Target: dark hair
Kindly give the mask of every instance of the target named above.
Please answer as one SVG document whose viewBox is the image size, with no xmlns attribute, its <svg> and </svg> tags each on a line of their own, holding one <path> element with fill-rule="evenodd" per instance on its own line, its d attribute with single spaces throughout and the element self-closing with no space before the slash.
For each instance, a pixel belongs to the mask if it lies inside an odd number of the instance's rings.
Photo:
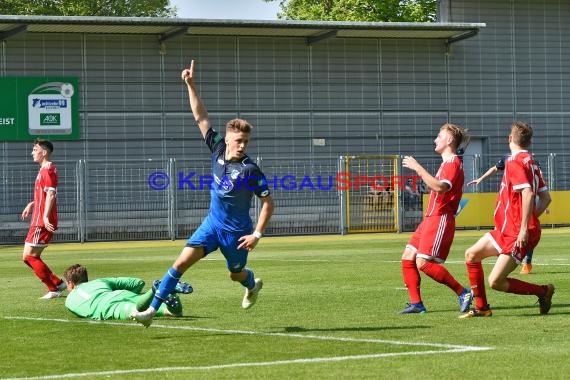
<svg viewBox="0 0 570 380">
<path fill-rule="evenodd" d="M 237 132 L 250 133 L 253 128 L 246 120 L 236 118 L 229 121 L 226 125 L 226 131 Z"/>
<path fill-rule="evenodd" d="M 87 269 L 83 266 L 79 264 L 74 264 L 68 268 L 64 271 L 63 275 L 66 281 L 70 282 L 76 285 L 86 282 L 88 282 L 88 276 Z"/>
<path fill-rule="evenodd" d="M 514 121 L 511 127 L 511 133 L 513 141 L 515 144 L 523 148 L 528 148 L 531 144 L 533 133 L 533 129 L 530 124 L 520 121 Z"/>
<path fill-rule="evenodd" d="M 37 145 L 38 145 L 49 152 L 50 155 L 53 151 L 53 145 L 49 140 L 41 139 L 36 139 L 33 144 L 34 146 Z"/>
</svg>

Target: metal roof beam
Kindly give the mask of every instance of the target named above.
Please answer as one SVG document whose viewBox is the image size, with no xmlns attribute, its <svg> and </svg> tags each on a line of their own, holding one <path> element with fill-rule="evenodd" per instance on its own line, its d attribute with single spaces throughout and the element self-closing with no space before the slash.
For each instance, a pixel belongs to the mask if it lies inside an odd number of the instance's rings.
<svg viewBox="0 0 570 380">
<path fill-rule="evenodd" d="M 188 30 L 188 26 L 185 26 L 180 28 L 171 30 L 171 31 L 161 34 L 158 38 L 158 39 L 161 44 L 169 40 L 180 36 L 186 34 Z"/>
<path fill-rule="evenodd" d="M 445 41 L 445 45 L 446 53 L 447 55 L 451 54 L 451 45 L 456 42 L 472 37 L 478 34 L 479 29 L 474 29 L 452 37 L 446 39 Z"/>
<path fill-rule="evenodd" d="M 0 40 L 6 40 L 10 38 L 26 32 L 27 32 L 27 25 L 21 25 L 15 27 L 11 29 L 0 33 Z"/>
<path fill-rule="evenodd" d="M 319 34 L 307 37 L 306 40 L 306 44 L 309 46 L 318 42 L 320 42 L 337 36 L 337 30 L 333 30 Z"/>
<path fill-rule="evenodd" d="M 446 39 L 446 45 L 450 45 L 456 42 L 472 37 L 478 34 L 478 29 L 474 29 L 458 35 Z"/>
</svg>

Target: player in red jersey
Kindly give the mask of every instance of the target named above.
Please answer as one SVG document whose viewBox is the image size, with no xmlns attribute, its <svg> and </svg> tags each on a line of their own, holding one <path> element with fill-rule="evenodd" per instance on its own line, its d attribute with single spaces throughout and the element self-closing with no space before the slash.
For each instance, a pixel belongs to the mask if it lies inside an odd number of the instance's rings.
<svg viewBox="0 0 570 380">
<path fill-rule="evenodd" d="M 482 181 L 496 173 L 505 169 L 505 163 L 508 158 L 508 155 L 498 160 L 496 164 L 490 168 L 481 176 L 467 183 L 467 185 L 479 185 Z M 534 250 L 530 249 L 526 254 L 522 263 L 522 268 L 519 274 L 525 275 L 530 274 L 533 268 L 532 263 L 532 259 L 534 254 Z M 540 170 L 541 166 L 539 162 L 535 160 L 536 164 Z M 547 207 L 544 212 L 544 213 L 548 215 L 549 211 Z"/>
<path fill-rule="evenodd" d="M 430 189 L 429 201 L 424 219 L 417 228 L 407 244 L 402 256 L 402 270 L 403 278 L 409 294 L 410 302 L 400 314 L 423 313 L 427 311 L 422 301 L 420 289 L 421 278 L 420 270 L 436 281 L 447 286 L 455 292 L 458 297 L 460 312 L 466 312 L 471 305 L 472 295 L 471 291 L 460 284 L 442 264 L 446 261 L 455 234 L 455 215 L 458 209 L 463 190 L 464 174 L 461 157 L 456 153 L 462 143 L 468 143 L 469 137 L 466 129 L 452 124 L 443 124 L 435 141 L 435 151 L 441 155 L 443 161 L 435 177 L 428 173 L 413 157 L 407 156 L 403 158 L 403 166 L 415 171 Z"/>
<path fill-rule="evenodd" d="M 42 252 L 51 240 L 54 232 L 58 226 L 58 220 L 56 202 L 56 197 L 58 181 L 58 175 L 55 166 L 49 159 L 53 149 L 53 145 L 50 141 L 38 139 L 34 141 L 32 153 L 33 160 L 41 166 L 35 181 L 34 194 L 34 200 L 27 205 L 21 214 L 22 220 L 26 219 L 32 211 L 30 227 L 25 243 L 23 254 L 23 261 L 33 270 L 36 275 L 47 287 L 49 291 L 40 299 L 48 299 L 60 297 L 62 292 L 66 287 L 66 283 L 53 273 L 41 258 Z"/>
<path fill-rule="evenodd" d="M 504 292 L 525 295 L 534 295 L 538 297 L 540 313 L 545 315 L 549 312 L 555 288 L 552 284 L 539 285 L 507 277 L 522 260 L 527 252 L 535 248 L 540 239 L 541 227 L 538 217 L 545 211 L 551 201 L 550 195 L 539 167 L 527 149 L 530 145 L 533 133 L 532 126 L 522 122 L 513 122 L 509 139 L 511 156 L 507 159 L 494 213 L 495 230 L 486 234 L 465 252 L 466 265 L 475 299 L 475 308 L 459 318 L 486 317 L 491 316 L 492 312 L 487 302 L 484 274 L 481 261 L 488 257 L 499 256 L 488 279 L 489 286 L 493 289 Z"/>
</svg>

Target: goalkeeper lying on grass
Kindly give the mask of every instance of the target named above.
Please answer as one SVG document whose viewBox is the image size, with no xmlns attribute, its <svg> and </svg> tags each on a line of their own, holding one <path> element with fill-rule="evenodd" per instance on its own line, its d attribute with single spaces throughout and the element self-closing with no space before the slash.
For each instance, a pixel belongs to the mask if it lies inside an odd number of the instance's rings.
<svg viewBox="0 0 570 380">
<path fill-rule="evenodd" d="M 65 270 L 63 275 L 66 282 L 69 293 L 66 299 L 65 306 L 72 312 L 80 317 L 86 317 L 97 320 L 107 320 L 112 319 L 127 320 L 134 310 L 145 310 L 150 304 L 160 281 L 154 281 L 152 289 L 140 294 L 145 284 L 143 279 L 127 277 L 101 278 L 89 281 L 86 267 L 79 264 L 74 264 Z M 179 282 L 174 290 L 159 310 L 157 315 L 179 317 L 183 315 L 181 303 L 177 293 L 189 294 L 193 291 L 189 283 Z"/>
</svg>

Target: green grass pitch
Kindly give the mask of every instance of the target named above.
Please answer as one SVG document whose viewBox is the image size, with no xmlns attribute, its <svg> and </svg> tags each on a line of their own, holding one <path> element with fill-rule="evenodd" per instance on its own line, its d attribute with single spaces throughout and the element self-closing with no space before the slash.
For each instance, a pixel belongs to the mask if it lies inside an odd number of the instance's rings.
<svg viewBox="0 0 570 380">
<path fill-rule="evenodd" d="M 570 373 L 568 341 L 570 332 L 570 281 L 570 229 L 544 230 L 542 240 L 535 252 L 533 273 L 524 277 L 514 272 L 514 277 L 538 283 L 555 283 L 556 290 L 550 315 L 540 316 L 535 297 L 500 293 L 487 289 L 494 315 L 489 318 L 459 320 L 457 298 L 449 289 L 422 275 L 422 293 L 428 313 L 421 315 L 397 315 L 409 299 L 401 277 L 400 256 L 410 234 L 359 234 L 344 236 L 266 237 L 250 256 L 249 265 L 265 282 L 257 304 L 249 310 L 241 309 L 242 287 L 229 279 L 222 254 L 215 252 L 189 270 L 182 279 L 193 284 L 194 293 L 182 296 L 185 314 L 182 318 L 157 318 L 148 330 L 131 321 L 98 322 L 77 318 L 64 308 L 64 299 L 38 300 L 45 291 L 43 285 L 21 261 L 22 246 L 0 246 L 0 329 L 1 343 L 0 378 L 53 379 L 158 379 L 439 379 L 485 378 L 494 379 L 563 379 Z M 72 244 L 53 244 L 44 251 L 43 258 L 60 275 L 69 264 L 80 263 L 88 267 L 90 277 L 135 276 L 144 279 L 149 285 L 164 274 L 183 247 L 184 241 L 149 241 Z M 458 231 L 446 266 L 459 281 L 468 285 L 462 252 L 486 231 Z M 489 259 L 484 266 L 487 275 L 495 259 Z"/>
</svg>

